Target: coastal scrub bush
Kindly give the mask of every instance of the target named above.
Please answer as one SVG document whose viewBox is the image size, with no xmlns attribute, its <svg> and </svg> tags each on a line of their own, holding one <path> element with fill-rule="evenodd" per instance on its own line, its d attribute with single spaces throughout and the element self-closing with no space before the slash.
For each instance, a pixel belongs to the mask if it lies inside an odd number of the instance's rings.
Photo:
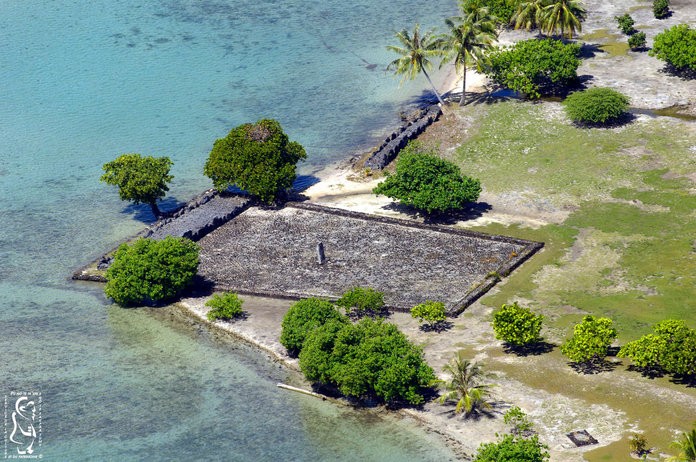
<svg viewBox="0 0 696 462">
<path fill-rule="evenodd" d="M 314 298 L 309 298 L 293 303 L 283 318 L 280 342 L 288 351 L 290 355 L 296 357 L 302 349 L 305 341 L 310 332 L 331 320 L 343 323 L 347 323 L 347 318 L 340 313 L 333 304 L 325 300 Z"/>
<path fill-rule="evenodd" d="M 419 323 L 425 322 L 430 325 L 433 325 L 446 320 L 445 307 L 444 303 L 431 301 L 426 301 L 426 302 L 413 307 L 410 312 L 413 318 L 418 319 Z"/>
<path fill-rule="evenodd" d="M 396 172 L 388 177 L 373 189 L 374 194 L 386 196 L 396 200 L 403 204 L 414 208 L 429 215 L 436 213 L 446 213 L 462 209 L 468 204 L 477 200 L 481 192 L 480 180 L 462 175 L 459 168 L 453 163 L 440 158 L 432 151 L 424 151 L 419 143 L 410 143 L 399 155 L 396 164 Z"/>
<path fill-rule="evenodd" d="M 607 355 L 609 347 L 613 341 L 617 336 L 617 332 L 611 319 L 602 317 L 598 318 L 588 315 L 583 318 L 582 322 L 575 325 L 573 331 L 573 335 L 565 342 L 561 346 L 561 351 L 567 358 L 576 363 L 583 363 L 587 364 L 601 362 Z"/>
<path fill-rule="evenodd" d="M 465 418 L 481 412 L 490 409 L 491 405 L 488 399 L 490 395 L 490 390 L 491 385 L 482 383 L 486 376 L 482 368 L 478 363 L 474 363 L 464 358 L 464 354 L 460 350 L 444 368 L 444 371 L 450 376 L 449 380 L 442 382 L 446 391 L 441 395 L 439 400 L 442 405 L 450 401 L 455 401 L 456 405 L 454 410 L 455 414 L 463 413 Z"/>
<path fill-rule="evenodd" d="M 395 404 L 402 401 L 416 405 L 424 402 L 423 391 L 435 381 L 435 374 L 423 359 L 422 349 L 410 343 L 404 334 L 393 324 L 387 323 L 380 319 L 365 318 L 356 324 L 339 322 L 335 320 L 331 320 L 311 332 L 305 342 L 299 357 L 300 367 L 308 380 L 317 383 L 336 386 L 340 392 L 347 396 L 360 399 L 379 398 L 390 404 Z"/>
<path fill-rule="evenodd" d="M 577 80 L 577 70 L 580 64 L 579 56 L 580 52 L 580 45 L 573 43 L 565 43 L 560 40 L 548 39 L 531 39 L 518 42 L 511 46 L 493 48 L 488 54 L 488 62 L 483 68 L 483 72 L 496 83 L 517 92 L 523 93 L 528 99 L 537 99 L 543 94 L 555 94 Z"/>
<path fill-rule="evenodd" d="M 696 375 L 696 330 L 689 328 L 684 321 L 668 319 L 660 322 L 653 327 L 653 333 L 644 336 L 623 346 L 616 356 L 630 358 L 636 366 L 648 370 L 659 369 L 671 374 L 686 375 Z"/>
<path fill-rule="evenodd" d="M 167 157 L 142 156 L 133 152 L 132 154 L 124 154 L 102 166 L 104 173 L 99 180 L 110 185 L 118 186 L 121 200 L 131 201 L 135 204 L 148 204 L 156 218 L 162 216 L 156 201 L 163 198 L 169 189 L 167 184 L 174 178 L 169 172 L 173 162 Z"/>
<path fill-rule="evenodd" d="M 362 316 L 366 314 L 378 314 L 382 312 L 385 306 L 383 293 L 368 287 L 354 287 L 345 292 L 340 299 L 336 300 L 337 305 L 345 308 L 347 313 Z"/>
<path fill-rule="evenodd" d="M 207 301 L 205 305 L 211 308 L 207 314 L 207 319 L 213 321 L 218 319 L 227 320 L 240 316 L 243 312 L 242 307 L 243 302 L 236 293 L 231 292 L 227 292 L 222 294 L 214 294 L 211 299 Z"/>
<path fill-rule="evenodd" d="M 199 261 L 199 248 L 197 244 L 187 239 L 168 236 L 164 240 L 140 239 L 131 244 L 123 243 L 115 253 L 113 261 L 106 273 L 107 282 L 104 293 L 120 305 L 125 306 L 164 301 L 172 298 L 189 285 L 196 273 Z"/>
<path fill-rule="evenodd" d="M 527 438 L 520 437 L 508 434 L 501 437 L 497 442 L 487 443 L 482 443 L 479 447 L 475 456 L 472 462 L 544 462 L 549 460 L 550 455 L 548 451 L 548 446 L 540 442 L 537 435 Z"/>
<path fill-rule="evenodd" d="M 625 35 L 630 35 L 636 32 L 635 31 L 634 27 L 635 22 L 631 16 L 627 12 L 621 16 L 615 16 L 615 20 L 617 21 L 619 28 Z"/>
<path fill-rule="evenodd" d="M 599 125 L 613 122 L 621 118 L 626 112 L 629 106 L 629 101 L 628 97 L 617 91 L 609 88 L 595 87 L 584 91 L 576 92 L 568 96 L 563 103 L 566 112 L 571 119 L 576 122 L 593 125 Z"/>
<path fill-rule="evenodd" d="M 678 70 L 685 70 L 696 71 L 696 29 L 692 29 L 686 24 L 678 24 L 656 35 L 654 39 L 652 48 L 649 52 L 650 55 L 666 62 Z"/>
<path fill-rule="evenodd" d="M 529 308 L 520 307 L 515 301 L 513 304 L 503 304 L 502 307 L 493 314 L 493 328 L 496 338 L 516 347 L 520 347 L 532 344 L 537 343 L 541 340 L 540 333 L 542 327 L 543 315 L 533 313 Z"/>
<path fill-rule="evenodd" d="M 652 4 L 653 13 L 655 18 L 660 19 L 666 18 L 669 14 L 669 0 L 653 0 L 653 6 Z"/>
<path fill-rule="evenodd" d="M 517 406 L 513 406 L 507 410 L 503 416 L 504 424 L 512 426 L 511 433 L 514 435 L 525 435 L 532 431 L 533 426 L 524 412 Z"/>
<path fill-rule="evenodd" d="M 643 32 L 637 32 L 629 37 L 628 44 L 631 50 L 636 50 L 643 49 L 646 45 L 646 34 Z"/>
<path fill-rule="evenodd" d="M 291 142 L 276 120 L 262 119 L 255 123 L 247 123 L 232 129 L 226 137 L 216 140 L 204 168 L 205 175 L 212 179 L 215 189 L 222 190 L 234 185 L 267 203 L 273 202 L 280 193 L 291 186 L 296 177 L 296 164 L 307 157 L 303 147 L 298 142 Z"/>
</svg>

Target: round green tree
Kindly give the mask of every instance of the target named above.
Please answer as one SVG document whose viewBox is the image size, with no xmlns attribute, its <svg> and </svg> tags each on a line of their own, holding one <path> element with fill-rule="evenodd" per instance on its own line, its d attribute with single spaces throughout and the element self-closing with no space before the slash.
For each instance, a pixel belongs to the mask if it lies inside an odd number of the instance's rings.
<svg viewBox="0 0 696 462">
<path fill-rule="evenodd" d="M 436 213 L 446 213 L 460 210 L 468 204 L 477 200 L 481 192 L 481 186 L 479 180 L 462 175 L 458 167 L 453 163 L 438 157 L 433 153 L 422 151 L 419 145 L 411 143 L 399 155 L 396 165 L 396 172 L 388 177 L 374 188 L 373 193 L 379 195 L 384 195 L 416 209 L 429 215 Z"/>
<path fill-rule="evenodd" d="M 353 313 L 358 316 L 362 316 L 369 313 L 377 314 L 382 312 L 385 306 L 384 299 L 384 294 L 372 288 L 366 287 L 354 287 L 345 292 L 340 299 L 336 300 L 337 305 L 345 308 L 347 313 Z"/>
<path fill-rule="evenodd" d="M 431 326 L 446 320 L 445 304 L 441 302 L 427 301 L 426 302 L 413 307 L 410 312 L 413 318 L 418 319 L 419 323 L 425 322 Z"/>
<path fill-rule="evenodd" d="M 542 327 L 543 315 L 538 315 L 534 313 L 528 308 L 521 307 L 515 302 L 512 304 L 505 304 L 493 314 L 493 327 L 496 338 L 516 347 L 521 347 L 537 343 L 541 340 L 540 333 Z"/>
<path fill-rule="evenodd" d="M 669 16 L 669 0 L 653 0 L 653 4 L 652 6 L 654 17 L 658 19 L 663 19 Z"/>
<path fill-rule="evenodd" d="M 276 120 L 262 119 L 255 123 L 247 123 L 232 129 L 226 137 L 216 140 L 204 168 L 205 175 L 212 179 L 215 189 L 222 190 L 230 186 L 236 186 L 267 203 L 273 202 L 280 193 L 291 186 L 296 177 L 296 164 L 306 158 L 306 152 L 300 144 L 290 140 Z"/>
<path fill-rule="evenodd" d="M 678 24 L 656 35 L 654 40 L 652 49 L 649 52 L 650 55 L 666 62 L 677 70 L 686 71 L 696 71 L 696 29 L 692 29 L 686 24 Z"/>
<path fill-rule="evenodd" d="M 593 125 L 605 124 L 615 122 L 625 115 L 629 105 L 629 98 L 614 89 L 600 87 L 596 87 L 583 91 L 574 93 L 568 96 L 563 103 L 566 112 L 571 119 L 576 122 Z"/>
<path fill-rule="evenodd" d="M 283 318 L 280 342 L 288 351 L 291 356 L 297 356 L 302 349 L 308 334 L 313 330 L 324 324 L 330 320 L 346 323 L 347 319 L 328 301 L 316 298 L 308 298 L 297 302 L 293 304 Z"/>
<path fill-rule="evenodd" d="M 472 462 L 544 462 L 549 460 L 548 446 L 541 443 L 536 434 L 529 438 L 525 438 L 509 434 L 501 437 L 497 442 L 491 443 L 484 443 L 480 445 Z"/>
<path fill-rule="evenodd" d="M 511 46 L 494 48 L 488 54 L 488 60 L 483 69 L 484 73 L 495 82 L 510 89 L 524 94 L 527 98 L 535 99 L 544 94 L 555 94 L 566 88 L 577 80 L 577 70 L 580 64 L 579 56 L 580 46 L 574 43 L 564 43 L 560 40 L 548 39 L 531 39 L 518 42 Z"/>
<path fill-rule="evenodd" d="M 663 320 L 653 327 L 653 333 L 644 336 L 623 346 L 619 351 L 618 356 L 630 358 L 636 366 L 646 369 L 660 369 L 670 374 L 689 375 L 696 375 L 696 330 L 689 328 L 683 320 Z"/>
<path fill-rule="evenodd" d="M 188 239 L 169 236 L 162 240 L 140 239 L 131 244 L 122 244 L 115 253 L 113 261 L 106 273 L 107 282 L 104 293 L 120 305 L 125 306 L 157 302 L 172 299 L 191 282 L 197 271 L 199 260 L 199 246 Z"/>
<path fill-rule="evenodd" d="M 169 173 L 173 162 L 167 157 L 156 157 L 148 156 L 144 157 L 139 154 L 134 153 L 121 155 L 113 161 L 104 164 L 102 168 L 105 173 L 101 176 L 100 180 L 108 184 L 118 186 L 120 198 L 137 204 L 141 203 L 148 204 L 156 218 L 162 216 L 156 200 L 163 198 L 169 189 L 167 184 L 174 178 Z"/>
<path fill-rule="evenodd" d="M 217 319 L 228 320 L 241 316 L 243 312 L 242 307 L 243 301 L 239 299 L 238 294 L 231 292 L 227 292 L 222 294 L 214 294 L 212 298 L 207 301 L 205 305 L 211 308 L 207 314 L 208 320 L 213 321 Z"/>
<path fill-rule="evenodd" d="M 582 321 L 574 326 L 573 335 L 565 342 L 561 346 L 561 351 L 567 358 L 576 363 L 583 363 L 588 364 L 603 361 L 607 355 L 609 347 L 613 341 L 617 336 L 617 332 L 613 325 L 612 319 L 606 318 L 597 318 L 593 316 L 585 316 Z"/>
</svg>

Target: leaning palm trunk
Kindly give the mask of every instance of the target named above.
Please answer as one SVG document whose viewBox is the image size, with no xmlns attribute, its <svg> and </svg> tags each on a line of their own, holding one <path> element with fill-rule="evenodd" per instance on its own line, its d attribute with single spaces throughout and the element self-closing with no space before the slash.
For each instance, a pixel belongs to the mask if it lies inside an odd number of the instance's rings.
<svg viewBox="0 0 696 462">
<path fill-rule="evenodd" d="M 465 62 L 463 65 L 462 86 L 462 94 L 459 103 L 460 106 L 464 106 L 466 103 L 466 76 L 467 68 Z"/>
<path fill-rule="evenodd" d="M 444 107 L 446 103 L 444 102 L 439 93 L 437 89 L 433 83 L 430 77 L 425 69 L 421 70 L 428 81 L 440 104 Z"/>
</svg>

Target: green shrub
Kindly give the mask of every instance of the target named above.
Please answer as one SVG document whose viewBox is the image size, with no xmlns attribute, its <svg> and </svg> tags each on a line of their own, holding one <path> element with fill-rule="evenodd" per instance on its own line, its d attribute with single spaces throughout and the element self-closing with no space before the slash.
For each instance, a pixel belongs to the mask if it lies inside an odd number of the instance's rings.
<svg viewBox="0 0 696 462">
<path fill-rule="evenodd" d="M 332 320 L 312 331 L 307 338 L 299 356 L 300 367 L 309 381 L 336 386 L 344 395 L 361 399 L 377 397 L 391 404 L 405 401 L 413 405 L 424 402 L 423 392 L 435 379 L 434 371 L 424 362 L 422 349 L 410 343 L 404 334 L 393 324 L 387 323 L 380 319 L 365 318 L 356 324 L 349 323 L 345 324 Z"/>
<path fill-rule="evenodd" d="M 458 166 L 451 162 L 440 158 L 432 151 L 423 151 L 419 143 L 410 143 L 399 155 L 396 165 L 396 172 L 388 177 L 374 188 L 373 193 L 379 195 L 384 195 L 427 214 L 440 213 L 446 213 L 462 209 L 468 204 L 477 200 L 481 192 L 481 188 L 479 180 L 462 175 Z"/>
<path fill-rule="evenodd" d="M 662 19 L 668 16 L 669 12 L 669 0 L 653 0 L 653 4 L 652 8 L 653 8 L 654 17 L 658 19 Z"/>
<path fill-rule="evenodd" d="M 696 375 L 696 330 L 689 328 L 683 320 L 663 320 L 653 327 L 653 333 L 644 336 L 623 346 L 619 351 L 617 356 L 630 358 L 636 366 L 647 369 L 661 369 L 667 373 L 683 375 Z"/>
<path fill-rule="evenodd" d="M 240 316 L 243 312 L 242 307 L 243 302 L 236 293 L 229 292 L 221 294 L 214 294 L 212 298 L 207 301 L 205 305 L 211 308 L 207 314 L 207 319 L 213 321 L 218 319 L 227 320 Z"/>
<path fill-rule="evenodd" d="M 593 316 L 585 316 L 582 322 L 574 326 L 573 335 L 566 342 L 561 345 L 561 351 L 567 358 L 576 363 L 589 363 L 601 361 L 607 356 L 609 347 L 613 341 L 617 336 L 617 332 L 613 325 L 612 319 L 606 318 L 596 318 Z"/>
<path fill-rule="evenodd" d="M 624 34 L 629 35 L 633 34 L 635 31 L 634 27 L 633 27 L 635 23 L 631 15 L 627 13 L 621 16 L 616 16 L 615 19 L 617 21 L 619 28 Z"/>
<path fill-rule="evenodd" d="M 573 83 L 577 80 L 577 70 L 580 64 L 580 45 L 573 43 L 564 44 L 561 40 L 547 39 L 531 39 L 518 42 L 511 46 L 493 48 L 488 55 L 488 62 L 483 68 L 483 72 L 495 82 L 517 92 L 523 93 L 527 98 L 534 99 L 538 98 L 543 94 L 553 94 Z"/>
<path fill-rule="evenodd" d="M 590 124 L 601 124 L 610 123 L 615 121 L 625 114 L 629 106 L 629 99 L 624 95 L 612 89 L 608 88 L 595 87 L 584 91 L 574 93 L 568 96 L 563 103 L 566 112 L 571 119 L 576 122 Z"/>
<path fill-rule="evenodd" d="M 336 304 L 345 308 L 347 313 L 351 313 L 360 316 L 371 313 L 376 314 L 382 312 L 385 306 L 384 299 L 384 294 L 371 288 L 361 287 L 354 287 L 344 293 L 342 297 L 336 301 Z"/>
<path fill-rule="evenodd" d="M 512 305 L 505 304 L 493 314 L 493 327 L 496 338 L 505 342 L 511 345 L 519 347 L 536 343 L 541 340 L 540 333 L 543 319 L 543 315 L 537 315 L 527 308 L 521 307 L 515 301 Z"/>
<path fill-rule="evenodd" d="M 516 9 L 516 0 L 483 0 L 483 5 L 487 7 L 491 15 L 495 17 L 497 23 L 504 26 L 509 25 L 512 17 Z"/>
<path fill-rule="evenodd" d="M 504 423 L 512 426 L 511 434 L 520 435 L 531 431 L 533 427 L 526 414 L 517 406 L 513 406 L 506 411 L 503 417 L 504 419 Z"/>
<path fill-rule="evenodd" d="M 253 124 L 247 123 L 232 129 L 226 137 L 216 140 L 204 168 L 205 175 L 211 178 L 216 189 L 221 190 L 234 185 L 268 203 L 272 202 L 283 191 L 291 186 L 296 177 L 296 164 L 307 157 L 303 147 L 298 142 L 291 142 L 276 120 L 264 119 Z"/>
<path fill-rule="evenodd" d="M 524 438 L 509 434 L 507 434 L 494 443 L 484 443 L 480 445 L 472 462 L 544 462 L 549 460 L 548 446 L 540 443 L 536 434 L 530 438 Z"/>
<path fill-rule="evenodd" d="M 308 298 L 294 303 L 285 315 L 282 322 L 282 328 L 280 340 L 281 344 L 286 348 L 291 356 L 297 356 L 302 349 L 305 341 L 310 332 L 331 320 L 343 323 L 347 323 L 347 319 L 328 301 L 316 298 Z"/>
<path fill-rule="evenodd" d="M 426 301 L 425 303 L 414 306 L 410 312 L 413 318 L 419 319 L 419 323 L 425 322 L 432 325 L 446 320 L 445 305 L 441 302 Z"/>
<path fill-rule="evenodd" d="M 628 42 L 629 46 L 632 50 L 643 49 L 646 45 L 646 34 L 643 32 L 638 32 L 629 37 Z"/>
<path fill-rule="evenodd" d="M 187 239 L 168 236 L 164 240 L 140 239 L 131 244 L 122 244 L 114 254 L 114 259 L 106 273 L 107 282 L 104 293 L 120 305 L 125 306 L 169 300 L 190 284 L 197 271 L 199 248 L 197 244 Z"/>
<path fill-rule="evenodd" d="M 656 57 L 661 60 L 665 61 L 676 69 L 696 71 L 696 29 L 692 29 L 686 24 L 681 24 L 672 27 L 658 34 L 653 41 L 653 46 L 649 54 Z"/>
</svg>

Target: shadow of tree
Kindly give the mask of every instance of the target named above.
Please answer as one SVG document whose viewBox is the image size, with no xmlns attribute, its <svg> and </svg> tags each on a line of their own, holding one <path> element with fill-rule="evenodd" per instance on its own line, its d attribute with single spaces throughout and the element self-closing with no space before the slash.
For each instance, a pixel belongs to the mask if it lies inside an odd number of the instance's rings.
<svg viewBox="0 0 696 462">
<path fill-rule="evenodd" d="M 570 362 L 567 364 L 577 372 L 582 374 L 589 375 L 597 374 L 603 372 L 611 372 L 623 363 L 619 361 L 595 360 L 596 361 L 580 362 L 582 363 L 574 362 Z"/>
<path fill-rule="evenodd" d="M 532 344 L 522 346 L 518 346 L 505 343 L 503 347 L 505 353 L 512 353 L 518 356 L 524 357 L 529 356 L 536 356 L 552 352 L 557 345 L 549 343 L 544 341 L 540 341 Z"/>
<path fill-rule="evenodd" d="M 460 221 L 466 221 L 475 219 L 481 217 L 485 213 L 491 210 L 492 206 L 485 202 L 478 202 L 470 204 L 465 208 L 461 210 L 442 214 L 440 213 L 428 214 L 414 207 L 396 202 L 392 202 L 382 207 L 383 209 L 398 212 L 407 215 L 412 218 L 423 218 L 424 222 L 428 224 L 445 224 L 450 225 L 455 224 Z"/>
<path fill-rule="evenodd" d="M 638 372 L 644 377 L 650 379 L 662 378 L 666 375 L 665 371 L 660 368 L 656 367 L 642 367 L 634 365 L 627 366 L 628 371 L 634 372 Z"/>
<path fill-rule="evenodd" d="M 679 385 L 683 385 L 689 388 L 696 388 L 696 374 L 686 375 L 682 375 L 678 374 L 673 376 L 670 380 L 671 382 Z"/>
<path fill-rule="evenodd" d="M 671 76 L 677 77 L 683 80 L 692 80 L 696 79 L 696 70 L 687 67 L 683 68 L 678 68 L 668 63 L 658 72 L 667 74 Z"/>
<path fill-rule="evenodd" d="M 130 203 L 122 209 L 121 213 L 131 215 L 135 219 L 144 223 L 149 224 L 156 222 L 156 218 L 153 214 L 151 208 L 148 204 L 134 204 Z M 161 218 L 165 218 L 179 210 L 179 209 L 187 204 L 173 197 L 167 197 L 157 203 L 164 216 Z"/>
<path fill-rule="evenodd" d="M 427 323 L 420 325 L 419 329 L 423 332 L 434 332 L 441 333 L 445 331 L 449 330 L 455 325 L 451 322 L 446 320 L 444 321 L 439 321 L 435 323 Z"/>
<path fill-rule="evenodd" d="M 629 124 L 633 122 L 637 119 L 636 115 L 630 112 L 625 112 L 620 116 L 602 123 L 578 122 L 573 122 L 573 126 L 574 125 L 579 128 L 601 128 L 608 129 L 617 128 Z"/>
</svg>

